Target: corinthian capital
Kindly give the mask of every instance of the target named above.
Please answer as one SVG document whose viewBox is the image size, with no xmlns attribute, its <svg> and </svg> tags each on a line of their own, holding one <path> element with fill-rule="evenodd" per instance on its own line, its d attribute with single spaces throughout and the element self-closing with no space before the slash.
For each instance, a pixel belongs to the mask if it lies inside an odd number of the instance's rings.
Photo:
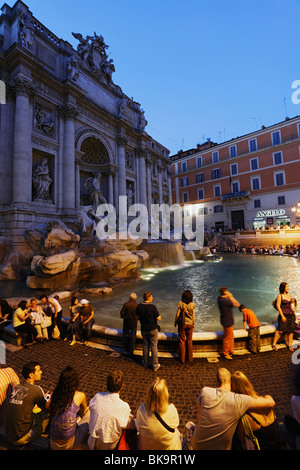
<svg viewBox="0 0 300 470">
<path fill-rule="evenodd" d="M 139 147 L 137 148 L 136 149 L 136 155 L 140 158 L 147 158 L 148 154 L 147 151 L 147 149 L 143 147 Z"/>
<path fill-rule="evenodd" d="M 32 82 L 23 76 L 19 75 L 14 79 L 14 80 L 12 84 L 11 85 L 11 89 L 17 96 L 17 94 L 21 94 L 29 97 L 33 95 L 34 89 L 32 85 Z"/>
<path fill-rule="evenodd" d="M 117 136 L 116 141 L 117 139 L 117 144 L 120 146 L 126 146 L 127 142 L 127 139 L 125 135 L 123 134 L 121 134 Z"/>
<path fill-rule="evenodd" d="M 59 113 L 65 118 L 71 118 L 75 119 L 78 114 L 78 111 L 76 107 L 72 105 L 68 104 L 61 106 L 58 109 Z"/>
</svg>

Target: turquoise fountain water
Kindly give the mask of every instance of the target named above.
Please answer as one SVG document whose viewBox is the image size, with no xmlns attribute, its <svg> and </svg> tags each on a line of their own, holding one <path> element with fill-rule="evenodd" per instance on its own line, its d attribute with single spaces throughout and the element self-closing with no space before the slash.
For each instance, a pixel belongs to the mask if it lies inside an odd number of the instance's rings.
<svg viewBox="0 0 300 470">
<path fill-rule="evenodd" d="M 220 331 L 219 312 L 217 306 L 218 288 L 226 285 L 239 302 L 244 304 L 255 312 L 262 325 L 274 322 L 277 318 L 277 313 L 271 304 L 277 295 L 280 282 L 284 281 L 289 283 L 291 295 L 297 298 L 300 292 L 300 262 L 293 258 L 282 256 L 231 254 L 224 256 L 222 261 L 197 262 L 187 262 L 183 267 L 172 267 L 161 269 L 152 269 L 142 270 L 141 279 L 136 285 L 117 287 L 112 295 L 98 297 L 90 297 L 90 301 L 94 305 L 96 322 L 101 325 L 113 328 L 122 328 L 122 321 L 119 316 L 123 302 L 127 301 L 130 292 L 136 292 L 138 296 L 138 301 L 142 301 L 143 292 L 150 290 L 153 294 L 153 300 L 162 316 L 161 325 L 162 331 L 175 332 L 174 319 L 178 302 L 184 289 L 190 289 L 193 293 L 196 306 L 195 317 L 195 332 Z M 235 325 L 236 329 L 242 328 L 242 315 L 238 309 L 234 309 Z"/>
<path fill-rule="evenodd" d="M 173 324 L 178 302 L 184 289 L 190 289 L 193 293 L 196 306 L 195 317 L 195 332 L 222 331 L 219 319 L 219 312 L 217 306 L 218 289 L 222 286 L 227 286 L 237 300 L 253 310 L 263 326 L 277 320 L 277 313 L 271 304 L 277 295 L 280 282 L 284 281 L 289 283 L 291 295 L 297 298 L 300 306 L 300 260 L 284 256 L 235 254 L 224 255 L 222 261 L 199 261 L 187 262 L 182 266 L 176 266 L 160 269 L 149 268 L 141 271 L 141 278 L 136 284 L 116 287 L 113 294 L 98 296 L 87 296 L 95 309 L 95 319 L 97 324 L 112 328 L 122 329 L 122 321 L 119 314 L 121 307 L 128 298 L 130 292 L 136 292 L 138 296 L 138 301 L 142 301 L 143 292 L 152 291 L 154 298 L 154 302 L 162 316 L 161 329 L 166 332 L 177 332 Z M 21 283 L 10 283 L 0 283 L 0 296 L 5 298 L 12 297 L 39 297 L 40 293 L 29 289 Z M 242 315 L 238 309 L 234 309 L 235 329 L 242 328 Z M 64 313 L 68 317 L 70 300 L 62 302 Z"/>
</svg>

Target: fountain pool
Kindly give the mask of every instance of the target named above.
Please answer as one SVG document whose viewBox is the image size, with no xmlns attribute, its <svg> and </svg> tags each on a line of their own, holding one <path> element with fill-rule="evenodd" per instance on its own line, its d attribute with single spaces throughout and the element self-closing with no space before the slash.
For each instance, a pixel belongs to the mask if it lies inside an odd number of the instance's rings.
<svg viewBox="0 0 300 470">
<path fill-rule="evenodd" d="M 123 304 L 128 298 L 130 292 L 136 292 L 138 296 L 138 301 L 142 301 L 143 292 L 151 291 L 154 297 L 153 301 L 156 305 L 162 317 L 160 323 L 162 332 L 174 332 L 178 330 L 174 326 L 174 319 L 178 302 L 184 289 L 190 289 L 193 293 L 196 306 L 195 315 L 195 332 L 222 331 L 219 319 L 219 313 L 217 305 L 218 289 L 222 286 L 226 286 L 238 301 L 254 311 L 262 325 L 269 324 L 276 321 L 277 313 L 271 304 L 277 295 L 280 282 L 284 281 L 289 283 L 291 295 L 297 298 L 300 288 L 300 265 L 297 259 L 283 256 L 237 254 L 224 255 L 222 261 L 198 261 L 186 262 L 183 266 L 179 266 L 160 269 L 149 268 L 142 271 L 140 281 L 133 285 L 121 286 L 115 289 L 114 293 L 106 296 L 88 297 L 95 309 L 95 319 L 97 324 L 113 328 L 123 329 L 119 313 Z M 234 329 L 243 328 L 242 315 L 238 309 L 234 309 L 235 324 Z"/>
</svg>

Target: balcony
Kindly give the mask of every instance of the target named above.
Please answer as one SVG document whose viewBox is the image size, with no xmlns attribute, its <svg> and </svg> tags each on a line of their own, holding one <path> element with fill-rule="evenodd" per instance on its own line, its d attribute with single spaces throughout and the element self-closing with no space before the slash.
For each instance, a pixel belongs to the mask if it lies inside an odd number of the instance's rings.
<svg viewBox="0 0 300 470">
<path fill-rule="evenodd" d="M 251 194 L 250 191 L 238 191 L 240 192 L 227 193 L 222 195 L 221 198 L 224 202 L 228 201 L 229 202 L 233 201 L 249 199 Z"/>
</svg>

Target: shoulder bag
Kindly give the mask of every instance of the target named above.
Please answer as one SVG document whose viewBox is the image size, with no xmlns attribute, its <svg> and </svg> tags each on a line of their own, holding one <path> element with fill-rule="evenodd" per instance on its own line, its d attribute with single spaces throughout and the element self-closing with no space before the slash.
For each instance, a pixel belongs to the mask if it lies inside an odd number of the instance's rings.
<svg viewBox="0 0 300 470">
<path fill-rule="evenodd" d="M 156 417 L 160 422 L 169 432 L 174 433 L 175 431 L 176 430 L 168 426 L 165 422 L 157 412 L 154 413 Z"/>
</svg>

